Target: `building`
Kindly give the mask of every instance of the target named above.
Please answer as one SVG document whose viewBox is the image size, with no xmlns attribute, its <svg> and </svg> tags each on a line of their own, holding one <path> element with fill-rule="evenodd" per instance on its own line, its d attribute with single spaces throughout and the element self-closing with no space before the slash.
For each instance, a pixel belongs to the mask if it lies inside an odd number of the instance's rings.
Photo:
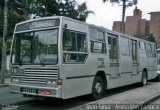
<svg viewBox="0 0 160 110">
<path fill-rule="evenodd" d="M 141 38 L 145 38 L 147 34 L 152 33 L 155 38 L 155 39 L 157 43 L 158 48 L 160 48 L 160 11 L 158 12 L 154 12 L 148 13 L 152 16 L 151 17 L 150 21 L 145 20 L 147 19 L 142 19 L 142 11 L 136 7 L 134 10 L 133 15 L 134 16 L 128 16 L 126 17 L 125 26 L 125 34 L 126 34 L 137 37 Z M 120 27 L 121 21 L 114 21 L 112 29 L 113 31 L 117 31 L 120 32 Z"/>
<path fill-rule="evenodd" d="M 122 30 L 120 30 L 121 22 L 122 21 L 114 21 L 113 24 L 112 30 L 119 32 Z"/>
<path fill-rule="evenodd" d="M 136 7 L 134 11 L 133 16 L 127 16 L 126 18 L 125 33 L 129 35 L 141 38 L 144 38 L 146 33 L 146 27 L 145 29 L 146 25 L 146 20 L 145 19 L 141 19 L 142 13 L 142 11 Z"/>
<path fill-rule="evenodd" d="M 147 32 L 146 28 L 147 24 L 147 20 L 143 19 L 141 19 L 142 13 L 142 11 L 136 7 L 133 13 L 133 16 L 128 16 L 126 17 L 125 28 L 125 34 L 126 34 L 137 37 L 142 38 L 144 38 L 145 37 Z M 121 32 L 120 31 L 120 27 L 121 21 L 114 21 L 113 26 L 112 30 L 113 29 L 115 31 Z"/>
<path fill-rule="evenodd" d="M 160 48 L 160 12 L 152 12 L 148 14 L 152 15 L 151 16 L 150 23 L 150 29 L 149 27 L 150 33 L 152 33 L 155 38 L 155 39 L 157 43 L 158 48 Z"/>
</svg>

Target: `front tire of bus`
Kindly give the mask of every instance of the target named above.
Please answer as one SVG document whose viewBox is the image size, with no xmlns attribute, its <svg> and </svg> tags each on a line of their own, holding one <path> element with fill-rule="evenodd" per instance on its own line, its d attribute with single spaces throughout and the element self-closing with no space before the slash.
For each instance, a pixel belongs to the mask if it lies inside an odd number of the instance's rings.
<svg viewBox="0 0 160 110">
<path fill-rule="evenodd" d="M 105 93 L 104 83 L 103 79 L 99 76 L 96 76 L 93 83 L 92 89 L 92 93 L 91 96 L 92 94 L 92 99 L 95 100 L 101 99 L 104 95 Z"/>
<path fill-rule="evenodd" d="M 143 86 L 147 85 L 147 74 L 144 70 L 142 74 L 141 86 Z"/>
</svg>

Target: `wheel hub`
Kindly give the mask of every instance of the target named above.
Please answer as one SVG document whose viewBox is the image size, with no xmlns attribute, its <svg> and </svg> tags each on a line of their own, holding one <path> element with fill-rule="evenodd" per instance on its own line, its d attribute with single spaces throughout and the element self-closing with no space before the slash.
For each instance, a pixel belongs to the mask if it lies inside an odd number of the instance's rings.
<svg viewBox="0 0 160 110">
<path fill-rule="evenodd" d="M 144 75 L 143 80 L 143 81 L 144 86 L 147 82 L 146 75 Z"/>
<path fill-rule="evenodd" d="M 96 93 L 100 94 L 102 91 L 102 84 L 99 82 L 97 82 L 95 86 Z"/>
</svg>

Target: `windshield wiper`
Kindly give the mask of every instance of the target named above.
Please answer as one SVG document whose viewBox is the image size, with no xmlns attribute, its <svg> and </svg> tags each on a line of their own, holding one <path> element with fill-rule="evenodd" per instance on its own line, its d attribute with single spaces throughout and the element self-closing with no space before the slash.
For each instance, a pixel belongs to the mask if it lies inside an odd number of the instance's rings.
<svg viewBox="0 0 160 110">
<path fill-rule="evenodd" d="M 44 66 L 45 66 L 45 64 L 42 60 L 39 54 L 38 57 L 41 65 Z"/>
</svg>

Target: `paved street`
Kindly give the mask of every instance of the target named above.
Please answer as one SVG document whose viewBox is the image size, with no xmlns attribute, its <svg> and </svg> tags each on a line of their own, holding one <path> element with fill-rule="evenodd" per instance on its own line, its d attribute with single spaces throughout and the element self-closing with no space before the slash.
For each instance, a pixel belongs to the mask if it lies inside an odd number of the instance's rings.
<svg viewBox="0 0 160 110">
<path fill-rule="evenodd" d="M 150 103 L 151 104 L 160 104 L 160 97 L 157 98 L 157 99 Z"/>
<path fill-rule="evenodd" d="M 67 100 L 50 99 L 40 100 L 36 99 L 38 100 L 31 98 L 25 98 L 21 95 L 17 94 L 12 94 L 8 92 L 9 88 L 7 87 L 1 87 L 0 90 L 0 105 L 2 105 L 6 104 L 18 106 L 18 110 L 30 110 L 28 109 L 37 110 L 62 110 L 70 108 L 81 105 L 82 104 L 86 103 L 90 101 L 87 96 L 83 97 L 80 97 Z"/>
<path fill-rule="evenodd" d="M 131 90 L 126 91 L 121 93 L 115 94 L 115 95 L 104 98 L 103 99 L 88 103 L 85 105 L 84 105 L 70 109 L 73 110 L 83 110 L 87 109 L 91 110 L 96 108 L 97 110 L 101 109 L 105 110 L 106 107 L 107 109 L 108 110 L 117 109 L 117 110 L 121 109 L 122 110 L 130 110 L 139 109 L 143 106 L 151 103 L 151 101 L 160 96 L 160 83 L 158 82 L 150 82 L 149 84 L 144 87 L 142 87 Z M 144 109 L 147 110 L 160 110 L 160 106 L 159 109 Z"/>
<path fill-rule="evenodd" d="M 158 97 L 156 98 L 150 102 L 151 103 L 145 104 L 147 105 L 143 107 L 142 110 L 160 110 L 160 97 Z"/>
<path fill-rule="evenodd" d="M 21 104 L 22 105 L 26 103 L 30 103 L 34 100 L 30 100 L 32 99 L 22 97 L 22 95 L 13 94 L 9 93 L 9 88 L 7 87 L 1 87 L 0 90 L 0 102 L 1 106 L 3 104 L 19 104 L 17 105 Z"/>
<path fill-rule="evenodd" d="M 89 98 L 89 96 L 84 96 L 70 99 L 66 100 L 50 99 L 42 100 L 38 100 L 30 98 L 25 98 L 21 96 L 23 95 L 13 94 L 9 93 L 8 91 L 8 87 L 1 87 L 0 90 L 0 104 L 9 104 L 17 106 L 19 106 L 18 109 L 19 110 L 64 110 L 72 108 L 88 103 L 92 102 L 91 101 Z M 123 87 L 115 89 L 114 89 L 107 91 L 107 93 L 106 97 L 111 97 L 113 95 L 125 92 L 130 90 L 139 88 L 139 86 L 137 85 L 132 85 Z"/>
</svg>

